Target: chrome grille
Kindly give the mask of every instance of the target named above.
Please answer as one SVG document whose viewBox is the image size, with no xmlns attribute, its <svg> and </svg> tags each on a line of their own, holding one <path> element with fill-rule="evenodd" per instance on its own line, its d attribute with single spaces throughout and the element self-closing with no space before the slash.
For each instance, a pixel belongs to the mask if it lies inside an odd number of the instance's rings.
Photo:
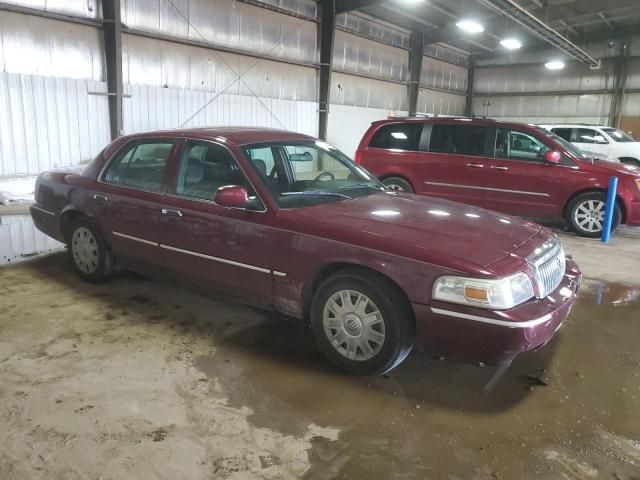
<svg viewBox="0 0 640 480">
<path fill-rule="evenodd" d="M 532 268 L 535 277 L 539 293 L 536 298 L 544 298 L 556 289 L 564 276 L 566 264 L 565 255 L 561 244 L 558 239 L 554 238 L 546 242 L 541 246 L 536 249 L 528 261 Z"/>
</svg>

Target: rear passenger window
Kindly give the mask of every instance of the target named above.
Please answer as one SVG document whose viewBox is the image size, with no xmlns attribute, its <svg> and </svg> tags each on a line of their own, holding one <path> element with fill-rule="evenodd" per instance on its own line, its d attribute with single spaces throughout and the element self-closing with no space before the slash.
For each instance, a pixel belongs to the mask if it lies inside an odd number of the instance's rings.
<svg viewBox="0 0 640 480">
<path fill-rule="evenodd" d="M 449 125 L 435 124 L 432 126 L 429 150 L 430 152 L 466 155 L 487 156 L 486 143 L 487 128 L 482 126 L 460 125 Z"/>
<path fill-rule="evenodd" d="M 410 124 L 391 124 L 380 127 L 373 137 L 369 145 L 374 148 L 393 149 L 417 151 L 423 127 L 423 123 L 414 123 Z"/>
<path fill-rule="evenodd" d="M 117 154 L 114 160 L 112 160 L 103 178 L 104 182 L 138 188 L 142 190 L 161 191 L 165 166 L 173 145 L 172 141 L 165 140 L 144 143 L 136 142 L 127 146 Z"/>
<path fill-rule="evenodd" d="M 551 131 L 560 137 L 569 142 L 573 141 L 572 140 L 571 138 L 572 134 L 572 128 L 555 128 L 551 129 Z"/>
</svg>

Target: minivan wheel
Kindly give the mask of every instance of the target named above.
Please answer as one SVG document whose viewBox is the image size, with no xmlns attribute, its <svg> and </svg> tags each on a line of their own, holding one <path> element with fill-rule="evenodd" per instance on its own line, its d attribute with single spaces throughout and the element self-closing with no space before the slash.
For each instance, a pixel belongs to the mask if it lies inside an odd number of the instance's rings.
<svg viewBox="0 0 640 480">
<path fill-rule="evenodd" d="M 573 231 L 581 236 L 593 238 L 601 236 L 604 224 L 606 194 L 599 192 L 589 192 L 577 196 L 569 203 L 567 211 L 567 219 Z M 615 231 L 621 223 L 622 215 L 620 206 L 616 203 L 614 210 L 614 214 L 612 224 L 612 231 Z"/>
<path fill-rule="evenodd" d="M 389 189 L 394 191 L 398 191 L 410 193 L 413 193 L 414 191 L 410 183 L 406 180 L 402 178 L 398 177 L 389 177 L 382 180 L 382 183 Z"/>
<path fill-rule="evenodd" d="M 74 269 L 79 276 L 84 280 L 93 283 L 100 283 L 106 281 L 109 277 L 108 258 L 106 244 L 97 229 L 88 219 L 82 218 L 77 218 L 70 226 L 68 230 L 67 241 L 69 252 Z"/>
<path fill-rule="evenodd" d="M 412 349 L 415 329 L 410 307 L 394 285 L 375 275 L 355 270 L 345 270 L 330 277 L 318 288 L 312 302 L 311 311 L 311 320 L 317 344 L 328 359 L 338 367 L 350 373 L 358 375 L 380 375 L 392 369 L 401 363 Z"/>
</svg>

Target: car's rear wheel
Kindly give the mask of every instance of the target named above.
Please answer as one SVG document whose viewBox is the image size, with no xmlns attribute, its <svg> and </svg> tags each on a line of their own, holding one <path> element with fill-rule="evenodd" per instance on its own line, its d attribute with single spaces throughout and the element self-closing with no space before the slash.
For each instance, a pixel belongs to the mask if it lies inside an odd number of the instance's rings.
<svg viewBox="0 0 640 480">
<path fill-rule="evenodd" d="M 399 191 L 403 192 L 412 193 L 414 192 L 412 185 L 406 180 L 400 177 L 389 177 L 382 180 L 382 182 L 385 186 L 391 190 L 395 191 Z"/>
<path fill-rule="evenodd" d="M 96 227 L 88 219 L 82 218 L 77 218 L 71 224 L 68 230 L 67 241 L 69 252 L 74 269 L 81 278 L 92 283 L 98 283 L 106 281 L 109 277 L 108 258 L 106 244 Z"/>
<path fill-rule="evenodd" d="M 346 270 L 332 276 L 321 285 L 314 296 L 311 309 L 311 319 L 314 332 L 319 347 L 330 361 L 343 370 L 356 375 L 379 375 L 391 370 L 404 360 L 412 349 L 415 329 L 412 313 L 409 304 L 393 284 L 376 275 L 354 270 Z"/>
<path fill-rule="evenodd" d="M 586 237 L 595 238 L 601 236 L 604 226 L 606 194 L 599 192 L 589 192 L 577 196 L 569 203 L 567 211 L 567 218 L 572 230 L 579 235 Z M 622 215 L 620 206 L 617 203 L 614 208 L 614 214 L 612 224 L 612 231 L 615 231 L 621 223 Z"/>
<path fill-rule="evenodd" d="M 619 159 L 621 163 L 634 166 L 639 166 L 640 168 L 640 160 L 630 157 L 622 157 Z"/>
</svg>

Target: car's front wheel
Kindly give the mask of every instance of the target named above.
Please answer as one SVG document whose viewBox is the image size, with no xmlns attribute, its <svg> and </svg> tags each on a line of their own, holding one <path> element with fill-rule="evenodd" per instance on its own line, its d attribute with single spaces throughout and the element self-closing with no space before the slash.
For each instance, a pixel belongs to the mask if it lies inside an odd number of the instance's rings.
<svg viewBox="0 0 640 480">
<path fill-rule="evenodd" d="M 393 284 L 375 274 L 353 270 L 345 270 L 330 277 L 321 285 L 314 296 L 311 311 L 311 319 L 314 332 L 319 347 L 331 362 L 347 372 L 359 375 L 379 375 L 391 370 L 404 360 L 412 349 L 415 329 L 412 313 L 409 304 Z"/>
<path fill-rule="evenodd" d="M 593 238 L 599 237 L 602 233 L 604 225 L 606 194 L 599 192 L 589 192 L 577 196 L 569 203 L 567 211 L 567 219 L 573 231 L 581 236 Z M 612 224 L 612 231 L 615 231 L 621 222 L 622 214 L 620 206 L 617 203 L 614 208 L 614 214 Z"/>
<path fill-rule="evenodd" d="M 74 269 L 80 277 L 89 282 L 98 283 L 105 281 L 109 278 L 108 258 L 106 244 L 95 226 L 88 219 L 82 218 L 77 218 L 70 226 L 67 237 L 67 243 L 71 259 Z"/>
<path fill-rule="evenodd" d="M 412 185 L 406 180 L 400 177 L 389 177 L 382 180 L 382 183 L 390 190 L 403 192 L 410 193 L 414 192 Z"/>
</svg>

